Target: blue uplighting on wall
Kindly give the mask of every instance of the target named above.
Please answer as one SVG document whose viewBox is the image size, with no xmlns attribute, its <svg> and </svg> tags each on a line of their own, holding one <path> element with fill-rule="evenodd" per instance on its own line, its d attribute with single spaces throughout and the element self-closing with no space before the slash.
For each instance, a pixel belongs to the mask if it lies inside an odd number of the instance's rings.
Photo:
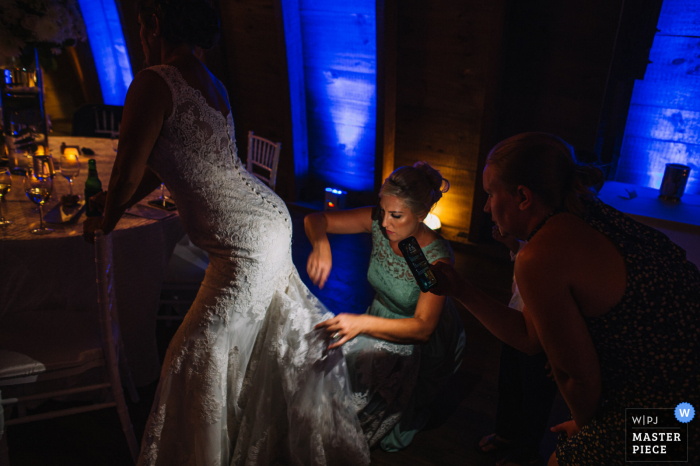
<svg viewBox="0 0 700 466">
<path fill-rule="evenodd" d="M 85 21 L 88 37 L 98 74 L 104 103 L 110 105 L 124 105 L 125 96 L 133 77 L 119 15 L 114 0 L 78 0 L 83 17 Z"/>
<path fill-rule="evenodd" d="M 635 83 L 615 180 L 656 188 L 660 187 L 666 163 L 679 163 L 692 167 L 685 193 L 700 194 L 700 24 L 697 20 L 700 15 L 700 4 L 694 0 L 664 0 L 657 27 L 657 32 L 650 54 L 650 61 L 644 79 Z"/>
<path fill-rule="evenodd" d="M 355 192 L 371 192 L 374 188 L 374 169 L 376 133 L 376 13 L 374 0 L 299 0 L 307 117 L 309 173 L 314 179 Z"/>
</svg>

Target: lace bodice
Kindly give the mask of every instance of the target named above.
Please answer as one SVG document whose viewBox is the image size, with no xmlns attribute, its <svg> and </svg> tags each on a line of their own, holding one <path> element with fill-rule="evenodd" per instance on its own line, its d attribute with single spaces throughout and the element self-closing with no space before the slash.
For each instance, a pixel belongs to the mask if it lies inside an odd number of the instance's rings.
<svg viewBox="0 0 700 466">
<path fill-rule="evenodd" d="M 404 258 L 397 255 L 392 249 L 387 238 L 383 234 L 378 221 L 372 221 L 372 250 L 368 275 L 368 280 L 375 290 L 380 303 L 397 316 L 385 316 L 389 317 L 409 317 L 413 316 L 420 292 L 419 288 Z M 448 242 L 440 237 L 422 249 L 429 263 L 440 259 L 447 258 L 454 262 L 454 255 Z"/>
<path fill-rule="evenodd" d="M 231 113 L 227 116 L 210 106 L 200 91 L 189 86 L 177 68 L 166 64 L 147 68 L 155 72 L 165 80 L 172 94 L 173 110 L 165 122 L 148 162 L 149 167 L 160 177 L 175 198 L 185 229 L 193 243 L 212 254 L 230 256 L 240 250 L 248 251 L 257 249 L 259 238 L 277 228 L 281 223 L 288 230 L 284 233 L 291 234 L 291 221 L 283 201 L 263 183 L 244 169 L 238 156 Z M 240 228 L 243 218 L 250 219 L 249 228 Z"/>
</svg>

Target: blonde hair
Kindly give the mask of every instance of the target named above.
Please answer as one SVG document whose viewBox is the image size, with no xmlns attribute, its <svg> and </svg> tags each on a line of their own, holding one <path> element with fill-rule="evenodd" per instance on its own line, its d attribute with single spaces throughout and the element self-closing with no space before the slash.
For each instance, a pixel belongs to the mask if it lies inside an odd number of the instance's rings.
<svg viewBox="0 0 700 466">
<path fill-rule="evenodd" d="M 448 190 L 450 185 L 448 180 L 442 177 L 439 171 L 430 166 L 427 162 L 420 161 L 413 165 L 400 167 L 393 171 L 383 184 L 380 190 L 380 196 L 393 196 L 403 201 L 413 214 L 420 218 L 424 218 L 432 209 L 442 196 Z"/>
<path fill-rule="evenodd" d="M 570 212 L 578 214 L 585 211 L 582 200 L 595 198 L 594 187 L 602 184 L 604 177 L 603 171 L 593 165 L 579 164 L 576 160 L 573 148 L 559 137 L 547 133 L 531 132 L 513 136 L 497 144 L 488 155 L 486 165 L 496 168 L 499 180 L 505 184 L 507 189 L 514 190 L 520 185 L 528 187 L 534 193 L 540 196 L 549 207 L 554 208 L 564 207 Z"/>
</svg>

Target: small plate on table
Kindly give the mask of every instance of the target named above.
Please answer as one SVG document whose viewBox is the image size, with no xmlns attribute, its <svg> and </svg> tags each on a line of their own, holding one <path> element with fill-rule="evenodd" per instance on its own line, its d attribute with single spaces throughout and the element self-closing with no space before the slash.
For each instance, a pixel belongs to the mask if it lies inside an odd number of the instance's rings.
<svg viewBox="0 0 700 466">
<path fill-rule="evenodd" d="M 81 200 L 77 204 L 70 206 L 66 206 L 60 202 L 44 215 L 44 221 L 48 223 L 58 224 L 75 222 L 80 216 L 85 209 L 85 201 Z"/>
</svg>

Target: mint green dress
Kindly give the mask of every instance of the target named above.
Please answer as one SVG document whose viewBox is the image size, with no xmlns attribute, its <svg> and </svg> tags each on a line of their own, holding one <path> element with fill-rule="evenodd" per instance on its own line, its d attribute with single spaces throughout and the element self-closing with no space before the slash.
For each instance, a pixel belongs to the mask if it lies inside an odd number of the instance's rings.
<svg viewBox="0 0 700 466">
<path fill-rule="evenodd" d="M 374 447 L 378 442 L 385 451 L 395 451 L 407 447 L 417 432 L 424 427 L 430 415 L 430 407 L 437 393 L 446 383 L 460 365 L 465 345 L 465 338 L 463 324 L 449 297 L 444 306 L 438 325 L 427 343 L 419 345 L 393 343 L 362 335 L 345 344 L 343 350 L 348 366 L 355 407 L 369 445 Z M 394 253 L 378 222 L 374 221 L 372 225 L 372 252 L 367 279 L 377 292 L 367 314 L 387 318 L 396 319 L 413 317 L 421 292 L 403 257 Z M 454 263 L 454 255 L 448 242 L 441 237 L 422 249 L 430 263 L 446 258 Z"/>
</svg>

